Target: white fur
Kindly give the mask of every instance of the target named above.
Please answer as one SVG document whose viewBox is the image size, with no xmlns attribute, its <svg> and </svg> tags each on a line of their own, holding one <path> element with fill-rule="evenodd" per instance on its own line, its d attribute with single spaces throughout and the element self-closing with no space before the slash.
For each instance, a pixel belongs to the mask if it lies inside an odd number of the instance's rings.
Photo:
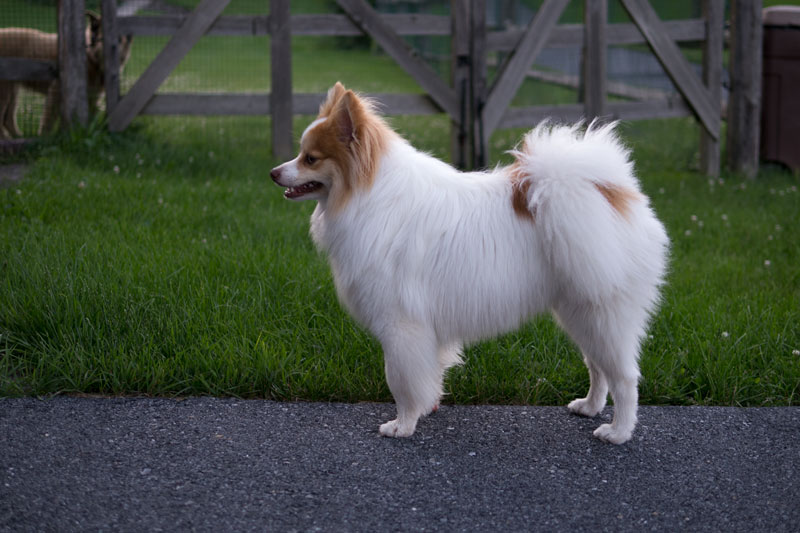
<svg viewBox="0 0 800 533">
<path fill-rule="evenodd" d="M 387 380 L 397 404 L 397 418 L 381 426 L 380 433 L 389 436 L 411 436 L 420 417 L 434 411 L 440 400 L 445 369 L 459 362 L 463 345 L 516 329 L 536 314 L 550 310 L 580 348 L 590 373 L 591 383 L 588 395 L 569 404 L 570 411 L 592 417 L 604 407 L 609 390 L 615 403 L 614 422 L 600 426 L 594 436 L 616 444 L 629 440 L 636 423 L 639 344 L 657 301 L 666 266 L 668 237 L 642 194 L 637 196 L 625 216 L 615 210 L 594 184 L 599 183 L 640 191 L 628 153 L 615 136 L 613 125 L 583 129 L 543 124 L 526 135 L 527 153 L 514 152 L 530 185 L 527 195 L 533 221 L 517 215 L 511 207 L 512 181 L 508 167 L 484 173 L 462 173 L 417 150 L 398 137 L 392 136 L 371 188 L 355 192 L 343 208 L 330 213 L 322 197 L 310 220 L 313 239 L 328 255 L 339 297 L 354 317 L 379 339 L 383 347 Z"/>
</svg>

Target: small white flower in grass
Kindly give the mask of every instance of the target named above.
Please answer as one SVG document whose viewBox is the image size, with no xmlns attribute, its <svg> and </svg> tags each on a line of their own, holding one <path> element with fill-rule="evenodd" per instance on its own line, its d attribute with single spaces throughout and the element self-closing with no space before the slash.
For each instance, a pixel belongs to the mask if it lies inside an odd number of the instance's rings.
<svg viewBox="0 0 800 533">
<path fill-rule="evenodd" d="M 114 173 L 119 174 L 120 170 L 118 165 L 115 165 L 113 168 Z"/>
<path fill-rule="evenodd" d="M 23 192 L 19 189 L 16 189 L 16 193 L 17 195 L 21 195 L 22 193 Z"/>
<path fill-rule="evenodd" d="M 660 193 L 658 194 L 665 194 L 665 188 L 661 187 L 658 192 Z"/>
<path fill-rule="evenodd" d="M 792 355 L 796 356 L 800 356 L 800 350 L 796 349 L 795 348 L 792 352 Z"/>
<path fill-rule="evenodd" d="M 86 187 L 86 183 L 84 181 L 80 181 L 78 184 L 78 188 L 80 189 L 84 189 Z"/>
<path fill-rule="evenodd" d="M 685 229 L 684 235 L 686 236 L 690 236 L 691 234 L 691 230 L 687 229 L 686 231 Z"/>
<path fill-rule="evenodd" d="M 207 239 L 205 238 L 203 238 L 202 241 L 203 244 L 207 244 Z"/>
<path fill-rule="evenodd" d="M 778 224 L 775 225 L 775 230 L 779 232 L 780 231 L 782 230 L 782 226 Z"/>
<path fill-rule="evenodd" d="M 723 221 L 727 221 L 728 219 L 728 218 L 727 214 L 723 214 L 722 213 L 721 218 Z"/>
<path fill-rule="evenodd" d="M 767 241 L 772 241 L 773 239 L 773 235 L 768 235 L 767 239 L 769 240 Z"/>
<path fill-rule="evenodd" d="M 704 224 L 702 220 L 699 220 L 697 223 L 698 227 L 702 228 Z"/>
<path fill-rule="evenodd" d="M 797 186 L 794 186 L 794 185 L 790 187 L 790 191 L 793 192 L 797 192 Z"/>
<path fill-rule="evenodd" d="M 764 260 L 764 266 L 766 267 L 770 267 L 771 265 L 771 261 L 769 259 L 765 259 L 767 260 Z"/>
<path fill-rule="evenodd" d="M 693 222 L 697 222 L 698 218 L 696 215 L 691 215 L 691 217 L 690 217 Z"/>
<path fill-rule="evenodd" d="M 729 332 L 725 331 L 723 331 L 721 335 L 724 338 L 728 338 L 729 336 Z"/>
<path fill-rule="evenodd" d="M 137 172 L 136 177 L 137 178 L 141 178 L 142 175 L 141 172 Z"/>
</svg>

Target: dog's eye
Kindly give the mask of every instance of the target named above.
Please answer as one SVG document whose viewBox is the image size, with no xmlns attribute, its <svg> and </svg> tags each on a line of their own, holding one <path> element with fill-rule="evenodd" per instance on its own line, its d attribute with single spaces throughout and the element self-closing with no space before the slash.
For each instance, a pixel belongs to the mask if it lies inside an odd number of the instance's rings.
<svg viewBox="0 0 800 533">
<path fill-rule="evenodd" d="M 318 159 L 309 154 L 307 154 L 305 158 L 305 161 L 309 166 L 314 164 L 317 160 Z"/>
</svg>

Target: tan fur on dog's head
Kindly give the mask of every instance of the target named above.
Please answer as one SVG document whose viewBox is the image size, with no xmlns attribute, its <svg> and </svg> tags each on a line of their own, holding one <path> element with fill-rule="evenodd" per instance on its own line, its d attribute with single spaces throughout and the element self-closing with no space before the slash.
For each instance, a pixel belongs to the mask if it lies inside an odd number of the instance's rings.
<svg viewBox="0 0 800 533">
<path fill-rule="evenodd" d="M 356 192 L 372 187 L 381 156 L 387 146 L 389 137 L 394 134 L 377 114 L 371 101 L 358 95 L 337 82 L 329 91 L 327 98 L 321 105 L 318 118 L 306 129 L 301 139 L 299 155 L 293 160 L 273 169 L 271 176 L 276 183 L 287 188 L 285 196 L 290 199 L 316 199 L 324 202 L 334 212 L 343 207 Z"/>
</svg>

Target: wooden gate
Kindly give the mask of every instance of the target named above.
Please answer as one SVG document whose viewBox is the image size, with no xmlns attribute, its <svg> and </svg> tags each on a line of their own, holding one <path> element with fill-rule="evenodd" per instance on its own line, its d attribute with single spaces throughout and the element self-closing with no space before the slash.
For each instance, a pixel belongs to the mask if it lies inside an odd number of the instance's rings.
<svg viewBox="0 0 800 533">
<path fill-rule="evenodd" d="M 724 0 L 702 0 L 703 18 L 662 22 L 647 0 L 620 0 L 634 24 L 608 24 L 607 0 L 584 0 L 584 24 L 557 24 L 569 0 L 545 0 L 526 28 L 489 32 L 486 24 L 487 0 L 450 0 L 450 16 L 379 14 L 364 0 L 336 0 L 345 14 L 290 15 L 289 0 L 271 0 L 269 16 L 220 16 L 230 0 L 203 0 L 189 16 L 115 17 L 116 0 L 103 0 L 105 34 L 170 34 L 172 38 L 127 94 L 120 98 L 114 38 L 106 39 L 107 83 L 109 126 L 112 130 L 123 130 L 137 114 L 271 114 L 273 152 L 282 159 L 292 154 L 292 117 L 296 114 L 314 114 L 325 94 L 305 94 L 292 91 L 290 43 L 292 35 L 370 35 L 427 93 L 371 95 L 383 104 L 388 114 L 416 114 L 447 113 L 452 123 L 452 160 L 460 167 L 482 167 L 488 165 L 488 140 L 494 130 L 511 127 L 531 127 L 547 116 L 567 121 L 595 117 L 629 120 L 695 115 L 701 127 L 701 163 L 703 172 L 713 176 L 719 172 Z M 196 42 L 206 33 L 220 35 L 271 35 L 271 90 L 270 94 L 155 94 L 156 90 Z M 535 59 L 545 46 L 581 46 L 584 55 L 580 103 L 552 106 L 509 107 L 527 75 L 558 80 L 568 78 L 531 69 Z M 656 100 L 645 98 L 654 92 L 608 83 L 606 72 L 606 52 L 609 45 L 647 43 L 679 91 L 678 97 L 660 95 Z M 451 77 L 449 83 L 441 79 L 401 38 L 405 35 L 449 35 L 451 39 Z M 700 78 L 675 43 L 682 41 L 703 41 L 703 70 Z M 492 84 L 488 86 L 487 55 L 496 49 L 509 53 Z M 607 101 L 609 90 L 636 98 L 632 101 Z M 760 19 L 744 23 L 760 24 Z"/>
<path fill-rule="evenodd" d="M 135 35 L 171 34 L 172 38 L 125 95 L 119 99 L 118 61 L 113 39 L 107 39 L 106 61 L 109 126 L 112 131 L 124 130 L 138 114 L 268 114 L 272 116 L 272 146 L 274 154 L 284 159 L 292 154 L 292 119 L 295 114 L 315 114 L 324 94 L 293 93 L 291 82 L 291 35 L 353 35 L 368 34 L 427 91 L 426 95 L 402 94 L 386 94 L 370 95 L 383 104 L 389 114 L 416 114 L 447 113 L 458 130 L 463 122 L 459 97 L 426 63 L 414 55 L 400 35 L 451 35 L 461 43 L 465 43 L 468 37 L 460 28 L 451 28 L 451 18 L 446 16 L 406 15 L 379 15 L 363 0 L 337 0 L 346 15 L 290 15 L 289 0 L 270 0 L 270 16 L 219 16 L 231 0 L 203 0 L 189 16 L 131 17 L 116 17 L 116 0 L 103 0 L 103 20 L 109 35 L 121 33 Z M 158 88 L 199 39 L 206 33 L 213 35 L 271 35 L 271 93 L 265 94 L 155 94 Z M 460 167 L 468 164 L 467 159 L 458 159 Z"/>
<path fill-rule="evenodd" d="M 484 89 L 485 82 L 477 81 L 475 109 L 475 158 L 479 167 L 487 163 L 487 143 L 492 132 L 498 128 L 514 126 L 532 126 L 542 119 L 551 116 L 572 120 L 597 117 L 623 119 L 656 118 L 694 113 L 702 125 L 701 159 L 703 172 L 715 176 L 719 170 L 719 140 L 721 124 L 721 89 L 724 10 L 724 0 L 703 0 L 703 18 L 669 24 L 661 21 L 647 0 L 620 0 L 641 34 L 641 41 L 647 42 L 683 97 L 682 101 L 660 99 L 656 101 L 610 102 L 606 100 L 607 87 L 605 54 L 608 45 L 636 42 L 629 25 L 607 24 L 607 0 L 584 0 L 585 16 L 583 29 L 556 25 L 569 0 L 545 0 L 512 49 L 491 87 Z M 510 108 L 510 104 L 537 56 L 546 44 L 560 41 L 582 46 L 584 53 L 583 104 Z M 704 41 L 703 81 L 697 77 L 675 42 L 676 38 L 682 40 Z M 473 17 L 481 18 L 485 12 L 484 0 L 472 0 Z M 473 31 L 477 33 L 486 25 L 480 20 L 473 20 Z M 485 43 L 485 36 L 477 36 L 475 43 Z M 479 71 L 485 76 L 486 69 L 483 65 Z M 495 38 L 495 47 L 500 40 Z"/>
</svg>

